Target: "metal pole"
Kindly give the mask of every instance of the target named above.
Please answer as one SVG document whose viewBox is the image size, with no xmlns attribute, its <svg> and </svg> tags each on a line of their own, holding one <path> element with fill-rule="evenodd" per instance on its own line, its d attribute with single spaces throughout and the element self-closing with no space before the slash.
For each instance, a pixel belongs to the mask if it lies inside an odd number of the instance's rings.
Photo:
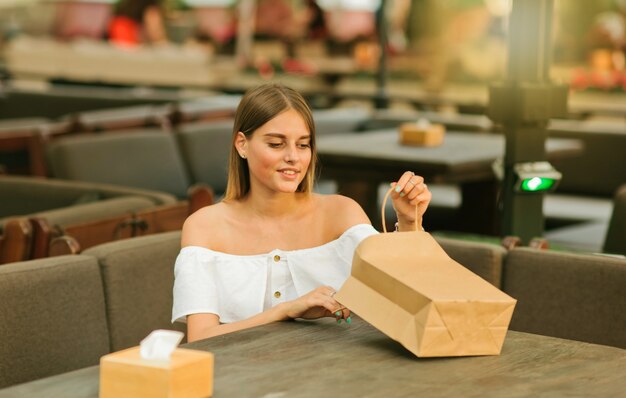
<svg viewBox="0 0 626 398">
<path fill-rule="evenodd" d="M 387 32 L 386 9 L 386 0 L 382 0 L 381 3 L 380 8 L 376 14 L 377 18 L 377 33 L 380 52 L 378 67 L 376 77 L 377 88 L 375 96 L 375 105 L 376 109 L 383 109 L 388 107 L 388 99 L 386 91 L 387 79 L 387 54 L 386 50 L 387 46 Z"/>
<path fill-rule="evenodd" d="M 489 115 L 493 120 L 502 124 L 506 140 L 504 163 L 504 178 L 502 186 L 502 231 L 504 235 L 512 235 L 520 237 L 523 243 L 528 243 L 533 237 L 540 237 L 543 232 L 543 193 L 522 193 L 515 190 L 517 177 L 513 168 L 517 163 L 544 161 L 545 157 L 546 126 L 549 119 L 565 112 L 567 95 L 565 88 L 550 84 L 549 74 L 551 29 L 553 5 L 553 0 L 514 0 L 510 21 L 509 36 L 508 77 L 504 84 L 495 84 L 490 89 Z"/>
<path fill-rule="evenodd" d="M 235 53 L 235 58 L 239 68 L 243 68 L 252 63 L 252 48 L 254 37 L 256 10 L 256 4 L 255 0 L 241 0 L 238 6 L 239 14 L 237 26 L 237 35 Z"/>
</svg>

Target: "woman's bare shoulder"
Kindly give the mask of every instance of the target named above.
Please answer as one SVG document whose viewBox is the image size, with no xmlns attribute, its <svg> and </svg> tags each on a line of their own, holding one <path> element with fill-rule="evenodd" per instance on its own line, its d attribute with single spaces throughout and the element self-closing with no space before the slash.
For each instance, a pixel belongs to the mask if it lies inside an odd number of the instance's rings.
<svg viewBox="0 0 626 398">
<path fill-rule="evenodd" d="M 224 216 L 229 206 L 228 204 L 221 202 L 213 205 L 204 207 L 191 214 L 185 221 L 182 230 L 181 246 L 194 246 L 211 247 L 212 243 L 211 238 L 220 235 L 211 232 L 217 230 L 218 226 L 224 224 Z"/>
<path fill-rule="evenodd" d="M 331 221 L 334 226 L 341 232 L 357 224 L 372 224 L 360 205 L 352 199 L 341 195 L 318 195 L 318 199 L 320 206 L 320 210 L 323 214 L 325 219 Z"/>
</svg>

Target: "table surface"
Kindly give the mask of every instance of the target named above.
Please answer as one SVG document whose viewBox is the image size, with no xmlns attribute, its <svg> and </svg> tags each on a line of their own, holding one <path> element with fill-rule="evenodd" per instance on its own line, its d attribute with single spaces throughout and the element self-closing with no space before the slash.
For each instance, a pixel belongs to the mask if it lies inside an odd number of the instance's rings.
<svg viewBox="0 0 626 398">
<path fill-rule="evenodd" d="M 451 131 L 446 132 L 443 144 L 435 147 L 422 147 L 402 145 L 399 142 L 399 133 L 395 128 L 361 133 L 350 133 L 322 136 L 318 137 L 316 143 L 323 174 L 325 167 L 350 167 L 362 174 L 364 170 L 379 173 L 413 170 L 423 176 L 430 177 L 440 175 L 447 176 L 446 181 L 457 182 L 475 178 L 480 179 L 493 178 L 491 163 L 504 155 L 505 141 L 503 135 L 460 132 Z M 578 139 L 546 139 L 546 152 L 548 157 L 569 156 L 580 153 L 583 147 Z M 342 172 L 348 172 L 345 168 Z"/>
<path fill-rule="evenodd" d="M 417 358 L 399 344 L 355 316 L 352 324 L 337 325 L 332 319 L 275 323 L 189 344 L 185 347 L 214 352 L 215 356 L 215 397 L 318 397 L 322 396 L 407 397 L 421 396 L 466 397 L 586 396 L 619 397 L 626 389 L 626 350 L 617 348 L 524 333 L 509 331 L 500 356 L 445 358 Z M 0 397 L 98 397 L 98 366 L 96 366 L 0 390 Z"/>
</svg>

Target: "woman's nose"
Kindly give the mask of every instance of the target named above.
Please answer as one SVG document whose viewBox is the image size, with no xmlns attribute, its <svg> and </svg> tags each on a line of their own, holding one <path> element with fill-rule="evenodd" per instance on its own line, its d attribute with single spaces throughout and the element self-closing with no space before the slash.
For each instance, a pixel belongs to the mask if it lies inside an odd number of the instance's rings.
<svg viewBox="0 0 626 398">
<path fill-rule="evenodd" d="M 293 146 L 287 146 L 286 152 L 285 155 L 285 160 L 288 162 L 293 162 L 297 160 L 298 158 L 298 152 L 296 147 L 295 145 Z"/>
</svg>

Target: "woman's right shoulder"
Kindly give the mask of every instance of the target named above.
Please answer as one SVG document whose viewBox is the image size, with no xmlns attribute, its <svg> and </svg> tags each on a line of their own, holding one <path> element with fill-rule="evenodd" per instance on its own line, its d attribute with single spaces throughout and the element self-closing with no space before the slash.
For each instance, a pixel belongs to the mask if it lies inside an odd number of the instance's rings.
<svg viewBox="0 0 626 398">
<path fill-rule="evenodd" d="M 219 203 L 201 208 L 189 216 L 185 221 L 182 228 L 181 247 L 192 246 L 210 247 L 214 244 L 210 240 L 220 234 L 211 233 L 219 226 L 224 224 L 224 216 L 230 204 L 220 202 Z"/>
</svg>

